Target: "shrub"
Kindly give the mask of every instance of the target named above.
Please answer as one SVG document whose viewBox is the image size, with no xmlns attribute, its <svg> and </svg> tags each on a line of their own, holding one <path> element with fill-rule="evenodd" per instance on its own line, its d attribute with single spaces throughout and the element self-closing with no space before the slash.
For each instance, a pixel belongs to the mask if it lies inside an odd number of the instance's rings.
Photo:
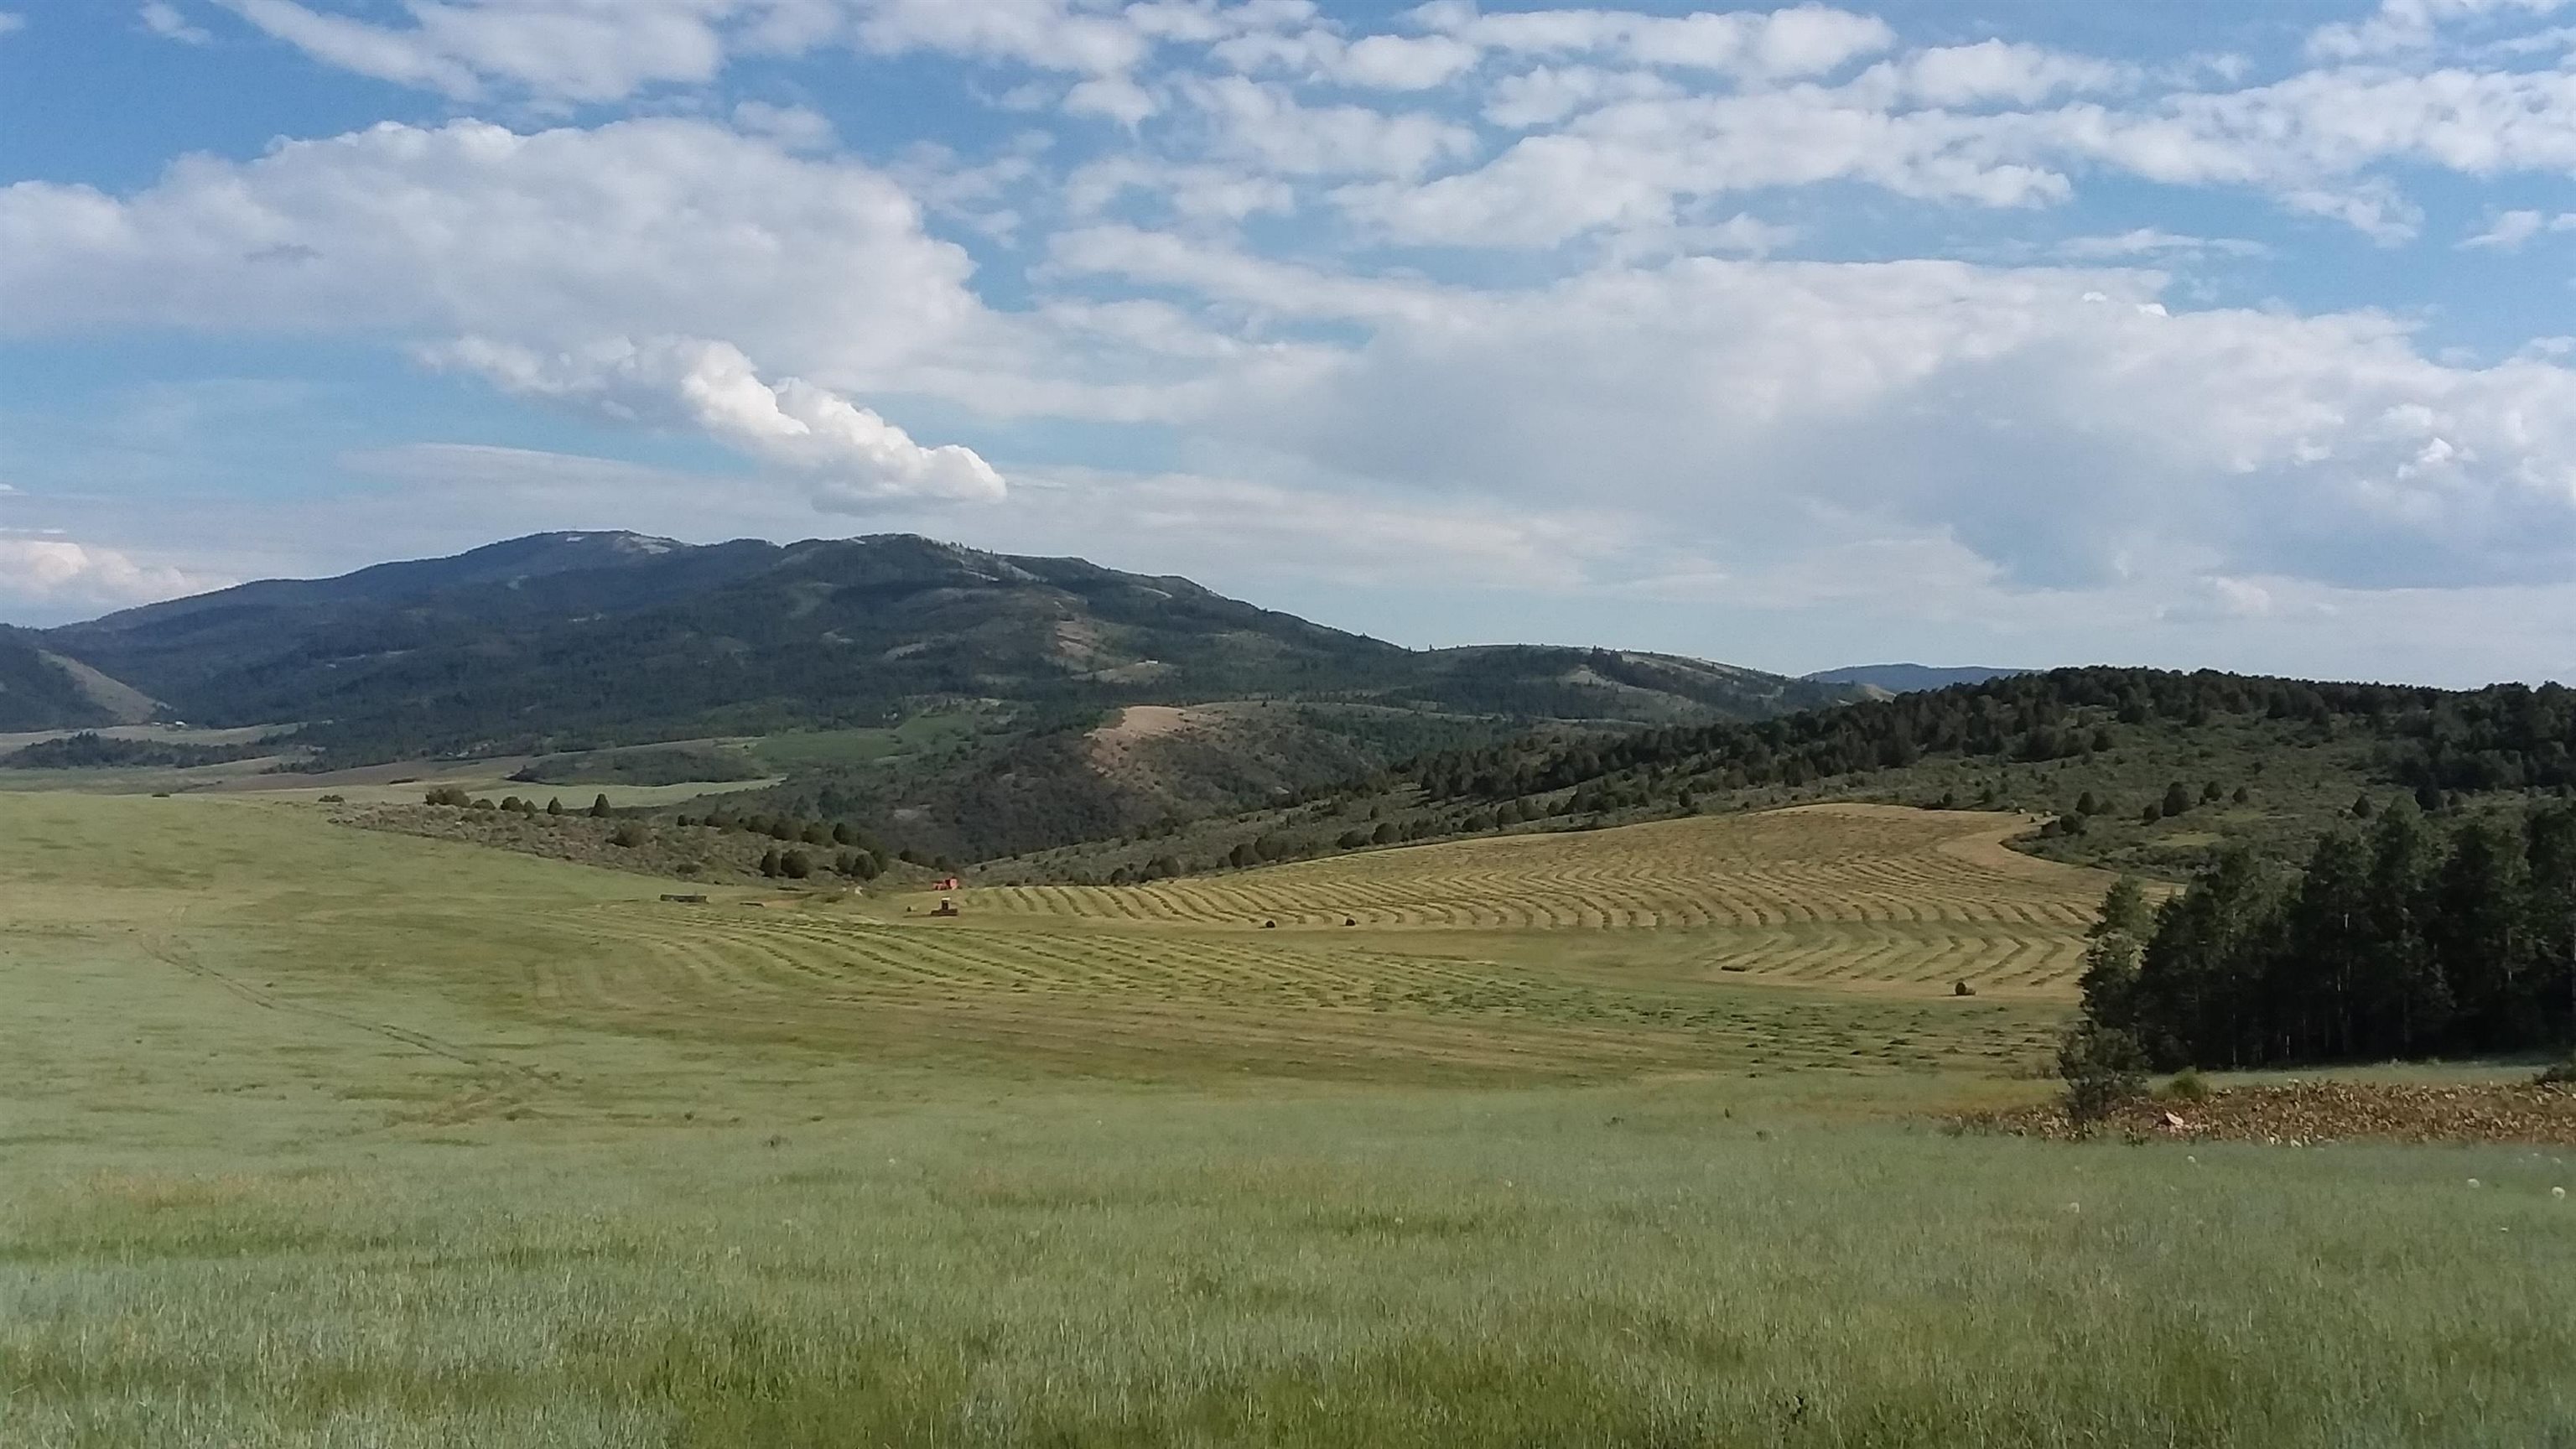
<svg viewBox="0 0 2576 1449">
<path fill-rule="evenodd" d="M 327 793 L 317 797 L 317 803 L 332 804 L 346 803 L 346 796 L 334 793 Z"/>
<path fill-rule="evenodd" d="M 2085 1022 L 2069 1029 L 2062 1039 L 2058 1054 L 2058 1071 L 2065 1084 L 2064 1104 L 2071 1121 L 2081 1130 L 2088 1130 L 2106 1119 L 2116 1107 L 2144 1095 L 2147 1060 L 2137 1041 L 2126 1031 Z"/>
<path fill-rule="evenodd" d="M 790 850 L 781 856 L 779 862 L 779 873 L 790 879 L 803 880 L 812 875 L 812 861 L 802 850 Z"/>
<path fill-rule="evenodd" d="M 765 851 L 758 862 L 759 873 L 765 877 L 776 877 L 779 873 L 782 864 L 780 854 L 774 847 Z"/>
<path fill-rule="evenodd" d="M 2568 1060 L 2549 1065 L 2536 1074 L 2532 1081 L 2534 1085 L 2576 1084 L 2576 1056 L 2571 1056 Z"/>
<path fill-rule="evenodd" d="M 427 791 L 424 799 L 426 804 L 433 806 L 466 807 L 470 805 L 470 797 L 460 788 L 452 786 L 437 786 Z"/>
<path fill-rule="evenodd" d="M 597 795 L 588 813 L 592 818 L 607 818 L 611 813 L 611 807 L 607 796 L 602 792 Z"/>
<path fill-rule="evenodd" d="M 2195 1068 L 2185 1068 L 2168 1081 L 2161 1095 L 2176 1101 L 2193 1102 L 2204 1101 L 2212 1092 L 2206 1080 Z"/>
<path fill-rule="evenodd" d="M 637 848 L 645 842 L 642 830 L 632 823 L 625 823 L 620 825 L 610 834 L 609 843 L 613 846 L 624 848 Z"/>
<path fill-rule="evenodd" d="M 546 815 L 558 817 L 565 813 L 563 805 L 559 797 L 550 798 L 545 810 Z"/>
</svg>

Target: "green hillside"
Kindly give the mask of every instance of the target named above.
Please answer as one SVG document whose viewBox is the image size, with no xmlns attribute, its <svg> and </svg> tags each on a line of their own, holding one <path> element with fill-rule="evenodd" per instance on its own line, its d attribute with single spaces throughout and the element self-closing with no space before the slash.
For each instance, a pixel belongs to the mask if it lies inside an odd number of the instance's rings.
<svg viewBox="0 0 2576 1449">
<path fill-rule="evenodd" d="M 1668 723 L 1756 717 L 1851 697 L 1853 691 L 1668 656 L 1517 646 L 1420 653 L 1223 597 L 1183 579 L 1126 574 L 1078 560 L 1001 556 L 902 534 L 775 546 L 753 540 L 701 547 L 625 534 L 563 534 L 515 540 L 449 559 L 384 566 L 333 580 L 256 583 L 51 631 L 47 645 L 150 692 L 201 723 L 314 722 L 306 737 L 339 764 L 443 752 L 520 753 L 806 728 L 883 726 L 949 702 L 992 699 L 1082 718 L 1126 704 L 1269 698 L 1377 704 L 1403 709 Z"/>
<path fill-rule="evenodd" d="M 1270 805 L 1381 771 L 1399 759 L 1502 739 L 1539 720 L 1615 730 L 1757 718 L 1857 697 L 1861 691 L 1658 653 L 1508 645 L 1417 652 L 1227 598 L 1182 578 L 1127 574 L 1074 559 L 1002 556 L 902 534 L 778 545 L 752 540 L 700 547 L 622 532 L 533 535 L 446 558 L 383 565 L 334 579 L 266 581 L 112 615 L 29 638 L 145 690 L 201 725 L 299 723 L 315 770 L 435 757 L 541 757 L 528 778 L 563 783 L 786 778 L 766 808 L 860 820 L 927 853 L 973 858 L 1038 849 L 1180 819 Z M 1139 735 L 1121 724 L 1132 707 L 1195 709 L 1189 729 Z"/>
<path fill-rule="evenodd" d="M 1293 804 L 995 864 L 998 879 L 1134 879 L 1464 835 L 1571 828 L 1838 799 L 2025 812 L 2037 818 L 2026 848 L 2041 856 L 2179 880 L 2231 842 L 2283 859 L 2303 855 L 2316 837 L 2364 812 L 2409 799 L 2425 810 L 2482 813 L 2576 790 L 2576 691 L 2503 685 L 2472 692 L 2094 667 L 2019 676 L 1763 720 L 1610 735 L 1557 729 L 1421 756 L 1375 778 Z"/>
<path fill-rule="evenodd" d="M 152 716 L 152 702 L 85 667 L 50 653 L 43 636 L 0 624 L 0 732 L 75 729 L 131 722 Z"/>
</svg>

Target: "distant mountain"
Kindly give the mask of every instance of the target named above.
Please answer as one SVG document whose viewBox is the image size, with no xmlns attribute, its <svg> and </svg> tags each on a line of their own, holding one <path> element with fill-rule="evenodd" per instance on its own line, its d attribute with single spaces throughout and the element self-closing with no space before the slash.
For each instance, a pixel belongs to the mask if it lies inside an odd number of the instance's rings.
<svg viewBox="0 0 2576 1449">
<path fill-rule="evenodd" d="M 758 568 L 768 544 L 693 547 L 628 532 L 542 534 L 498 543 L 452 557 L 382 564 L 330 579 L 262 581 L 141 607 L 46 632 L 46 645 L 122 678 L 150 681 L 138 687 L 175 702 L 190 715 L 262 723 L 298 713 L 252 719 L 239 711 L 297 691 L 306 672 L 340 672 L 367 659 L 445 643 L 462 643 L 489 630 L 571 612 L 608 613 L 721 582 Z M 576 574 L 580 583 L 566 590 L 548 584 Z M 677 567 L 647 567 L 668 559 Z M 441 639 L 440 629 L 462 631 Z"/>
<path fill-rule="evenodd" d="M 1856 686 L 1897 694 L 1934 690 L 1960 685 L 1974 685 L 2029 672 L 2025 670 L 1983 667 L 1934 667 L 1909 662 L 1845 667 L 1802 675 L 1805 681 L 1818 684 Z"/>
<path fill-rule="evenodd" d="M 1852 691 L 1668 655 L 1525 646 L 1416 652 L 1226 598 L 1185 579 L 1127 574 L 1074 559 L 1001 556 L 903 534 L 779 545 L 749 540 L 702 547 L 613 532 L 548 534 L 503 542 L 450 558 L 384 565 L 330 580 L 259 582 L 46 632 L 42 645 L 132 684 L 201 724 L 316 721 L 307 737 L 342 760 L 427 752 L 500 752 L 889 721 L 937 701 L 991 700 L 1093 712 L 1128 704 L 1276 698 L 1508 716 L 1669 723 L 1756 718 L 1851 697 Z"/>
<path fill-rule="evenodd" d="M 87 666 L 49 651 L 40 635 L 0 625 L 0 731 L 12 732 L 86 728 L 139 722 L 155 717 L 156 702 Z"/>
</svg>

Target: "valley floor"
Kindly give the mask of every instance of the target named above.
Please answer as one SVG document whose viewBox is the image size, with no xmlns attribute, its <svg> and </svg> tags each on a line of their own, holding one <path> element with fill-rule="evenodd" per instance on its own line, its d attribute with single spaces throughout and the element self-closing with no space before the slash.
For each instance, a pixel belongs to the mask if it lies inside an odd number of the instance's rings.
<svg viewBox="0 0 2576 1449">
<path fill-rule="evenodd" d="M 1948 969 L 1896 969 L 1949 936 L 2016 931 L 2050 949 L 2080 928 L 2078 879 L 2010 921 L 1910 920 L 1859 905 L 1796 922 L 1571 927 L 1399 914 L 1469 876 L 1426 851 L 1375 868 L 1417 886 L 1369 927 L 1322 924 L 1340 878 L 1301 903 L 1291 868 L 1232 879 L 1318 924 L 1163 920 L 981 902 L 962 920 L 724 892 L 704 907 L 660 902 L 655 881 L 466 846 L 340 829 L 290 803 L 15 794 L 0 798 L 0 1433 L 9 1445 L 2192 1445 L 2553 1444 L 2576 1434 L 2576 1218 L 2565 1148 L 2078 1145 L 1939 1132 L 1934 1113 L 2042 1096 L 2030 1074 L 2069 1000 L 2054 974 L 1951 997 Z M 1843 972 L 1769 970 L 1760 952 L 1792 938 Z M 1581 865 L 1562 862 L 1485 888 L 1537 899 Z"/>
</svg>

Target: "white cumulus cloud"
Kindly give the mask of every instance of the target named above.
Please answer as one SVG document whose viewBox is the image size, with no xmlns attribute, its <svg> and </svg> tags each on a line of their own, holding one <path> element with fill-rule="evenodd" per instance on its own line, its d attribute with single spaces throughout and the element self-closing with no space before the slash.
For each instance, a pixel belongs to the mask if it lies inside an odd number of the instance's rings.
<svg viewBox="0 0 2576 1449">
<path fill-rule="evenodd" d="M 195 592 L 225 582 L 174 567 L 140 562 L 123 551 L 56 537 L 36 537 L 0 532 L 0 598 L 38 606 L 120 607 Z"/>
<path fill-rule="evenodd" d="M 26 336 L 107 325 L 366 334 L 479 359 L 478 370 L 525 391 L 570 396 L 588 384 L 539 385 L 557 368 L 597 360 L 602 393 L 630 406 L 636 386 L 663 387 L 675 405 L 653 421 L 686 421 L 762 459 L 845 473 L 850 497 L 897 491 L 970 498 L 999 486 L 972 453 L 921 448 L 847 395 L 890 386 L 980 322 L 963 252 L 924 234 L 915 204 L 886 178 L 861 166 L 796 157 L 777 145 L 697 121 L 657 120 L 523 134 L 478 122 L 423 129 L 392 124 L 325 141 L 288 143 L 247 164 L 193 157 L 130 197 L 45 182 L 0 188 L 0 329 Z M 632 338 L 703 338 L 686 366 Z M 755 367 L 803 380 L 768 390 Z M 517 369 L 493 359 L 550 359 Z"/>
<path fill-rule="evenodd" d="M 2576 371 L 2537 356 L 2468 368 L 2427 359 L 2400 323 L 2370 311 L 2303 317 L 2247 309 L 2175 310 L 2141 273 L 1978 268 L 1956 263 L 1831 264 L 1695 258 L 1505 294 L 1384 282 L 1375 287 L 1099 233 L 1062 263 L 1121 270 L 1207 291 L 1223 307 L 1336 312 L 1368 323 L 1364 344 L 1306 349 L 1297 367 L 1246 370 L 1236 391 L 1214 393 L 1197 427 L 1292 456 L 1324 473 L 1553 503 L 1586 489 L 1683 537 L 1766 551 L 1852 530 L 1896 529 L 1953 537 L 2020 586 L 2096 587 L 2165 569 L 2283 576 L 2348 587 L 2455 586 L 2576 578 Z"/>
<path fill-rule="evenodd" d="M 610 339 L 571 354 L 548 355 L 482 338 L 467 338 L 434 352 L 439 360 L 475 370 L 516 393 L 585 405 L 611 416 L 651 423 L 677 417 L 757 458 L 787 467 L 815 479 L 819 499 L 832 506 L 853 507 L 895 500 L 990 500 L 1004 494 L 1003 479 L 978 454 L 959 445 L 924 446 L 873 411 L 800 378 L 764 381 L 747 356 L 727 342 L 690 338 Z"/>
<path fill-rule="evenodd" d="M 184 14 L 166 0 L 149 0 L 139 10 L 139 18 L 146 29 L 163 38 L 194 45 L 210 44 L 213 38 L 210 32 L 189 20 Z"/>
</svg>

